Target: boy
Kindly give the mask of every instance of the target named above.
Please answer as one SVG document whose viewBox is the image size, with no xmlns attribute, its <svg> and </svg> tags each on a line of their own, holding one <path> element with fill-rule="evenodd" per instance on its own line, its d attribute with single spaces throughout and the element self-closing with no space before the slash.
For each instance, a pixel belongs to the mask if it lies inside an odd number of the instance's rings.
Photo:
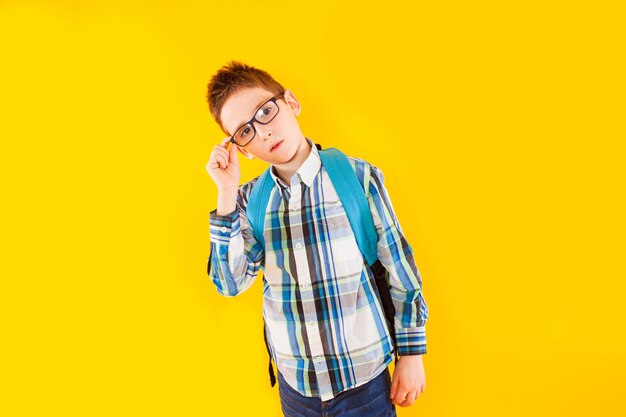
<svg viewBox="0 0 626 417">
<path fill-rule="evenodd" d="M 355 172 L 365 186 L 367 199 L 378 234 L 378 257 L 389 274 L 395 317 L 396 347 L 392 345 L 371 269 L 362 256 L 342 205 L 321 161 L 316 144 L 302 133 L 297 120 L 302 108 L 292 91 L 285 89 L 265 71 L 232 60 L 217 72 L 209 82 L 207 98 L 212 116 L 227 136 L 212 151 L 206 169 L 218 188 L 218 207 L 210 213 L 210 253 L 207 272 L 221 295 L 232 297 L 248 289 L 256 279 L 260 266 L 264 265 L 263 313 L 272 357 L 277 367 L 281 405 L 285 416 L 303 416 L 311 410 L 318 415 L 396 416 L 395 405 L 410 406 L 425 389 L 425 375 L 421 355 L 426 353 L 425 325 L 428 309 L 421 290 L 421 277 L 388 196 L 381 170 L 359 158 L 348 157 Z M 265 220 L 265 248 L 255 239 L 246 216 L 246 208 L 252 187 L 259 177 L 240 185 L 240 169 L 237 151 L 251 159 L 256 157 L 270 164 L 273 185 Z M 399 358 L 391 381 L 388 368 L 396 348 Z"/>
</svg>

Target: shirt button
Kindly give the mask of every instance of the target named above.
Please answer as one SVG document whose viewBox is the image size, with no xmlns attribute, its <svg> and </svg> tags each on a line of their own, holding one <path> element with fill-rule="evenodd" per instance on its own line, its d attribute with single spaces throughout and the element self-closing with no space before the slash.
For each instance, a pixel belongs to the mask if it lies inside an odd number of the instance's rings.
<svg viewBox="0 0 626 417">
<path fill-rule="evenodd" d="M 314 322 L 310 321 L 306 323 L 310 326 L 313 326 L 313 323 Z"/>
<path fill-rule="evenodd" d="M 302 246 L 300 242 L 297 242 L 296 245 L 297 248 L 300 248 Z"/>
<path fill-rule="evenodd" d="M 228 229 L 227 228 L 227 227 L 223 227 L 222 226 L 221 231 L 225 233 L 225 231 L 226 233 Z"/>
</svg>

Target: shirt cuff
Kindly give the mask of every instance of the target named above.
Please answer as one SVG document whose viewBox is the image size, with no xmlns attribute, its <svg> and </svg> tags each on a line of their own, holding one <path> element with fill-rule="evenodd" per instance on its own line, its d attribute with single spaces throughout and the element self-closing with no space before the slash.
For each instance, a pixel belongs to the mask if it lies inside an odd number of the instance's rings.
<svg viewBox="0 0 626 417">
<path fill-rule="evenodd" d="M 425 326 L 419 326 L 421 327 L 404 328 L 396 329 L 396 342 L 397 354 L 400 356 L 404 356 L 419 355 L 427 353 L 426 339 Z"/>
<path fill-rule="evenodd" d="M 218 215 L 216 209 L 212 210 L 209 217 L 210 231 L 210 240 L 215 243 L 228 243 L 229 239 L 230 239 L 232 230 L 236 222 L 239 218 L 239 212 L 236 207 L 232 212 L 225 215 Z"/>
</svg>

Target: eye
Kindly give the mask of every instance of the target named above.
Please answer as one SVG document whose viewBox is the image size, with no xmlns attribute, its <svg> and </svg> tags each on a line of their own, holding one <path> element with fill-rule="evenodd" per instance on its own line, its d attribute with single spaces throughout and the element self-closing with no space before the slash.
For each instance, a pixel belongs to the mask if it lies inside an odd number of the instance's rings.
<svg viewBox="0 0 626 417">
<path fill-rule="evenodd" d="M 267 106 L 259 110 L 257 114 L 260 119 L 264 119 L 268 116 L 273 112 L 272 107 L 271 105 L 267 105 Z"/>
<path fill-rule="evenodd" d="M 243 136 L 245 136 L 249 133 L 251 129 L 249 127 L 245 127 L 241 132 L 240 134 Z"/>
</svg>

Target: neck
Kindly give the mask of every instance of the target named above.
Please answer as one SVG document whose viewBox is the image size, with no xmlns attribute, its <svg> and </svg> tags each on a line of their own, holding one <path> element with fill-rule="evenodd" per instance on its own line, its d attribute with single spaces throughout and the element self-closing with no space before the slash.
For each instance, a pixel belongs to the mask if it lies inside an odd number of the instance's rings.
<svg viewBox="0 0 626 417">
<path fill-rule="evenodd" d="M 293 158 L 284 164 L 274 165 L 276 175 L 288 185 L 290 185 L 290 179 L 300 167 L 307 158 L 312 150 L 312 149 L 307 140 L 303 137 L 299 147 L 296 152 Z"/>
</svg>

